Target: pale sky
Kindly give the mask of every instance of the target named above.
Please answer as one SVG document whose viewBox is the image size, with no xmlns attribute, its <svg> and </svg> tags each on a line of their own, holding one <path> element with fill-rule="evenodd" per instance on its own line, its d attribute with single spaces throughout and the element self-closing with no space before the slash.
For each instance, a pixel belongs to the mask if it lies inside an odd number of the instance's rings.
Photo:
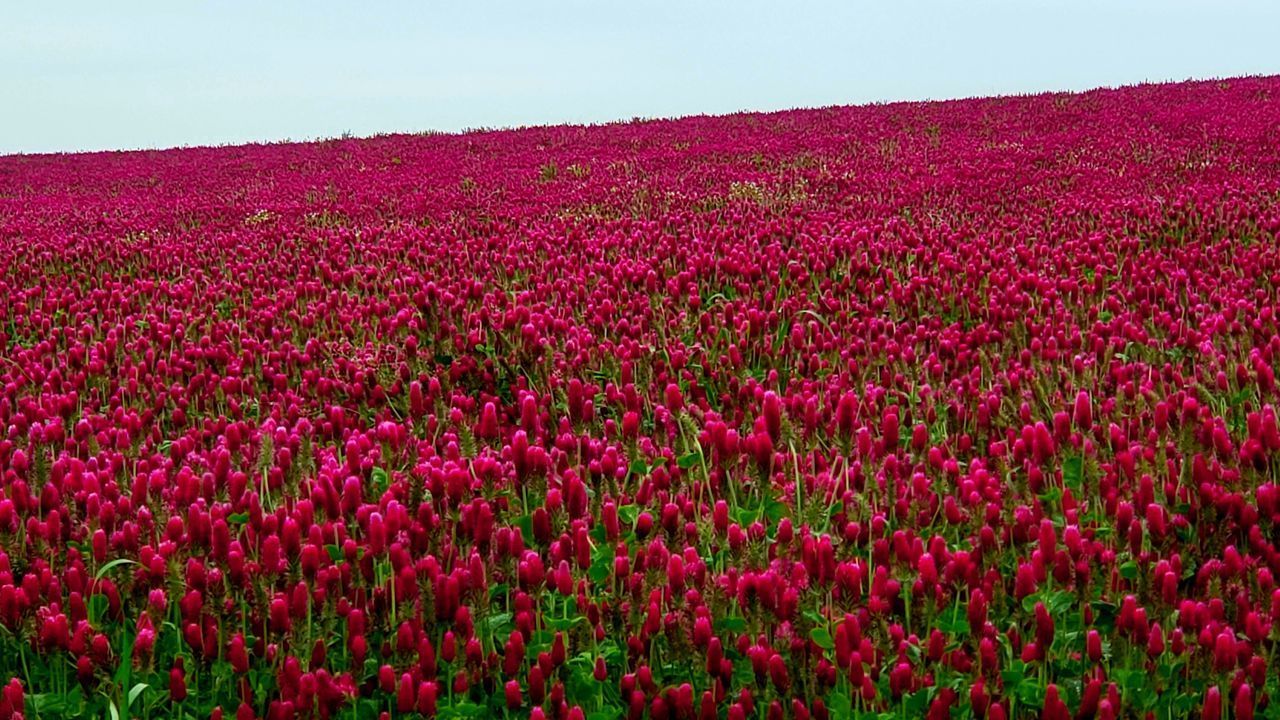
<svg viewBox="0 0 1280 720">
<path fill-rule="evenodd" d="M 0 153 L 165 147 L 403 132 L 608 120 L 1076 89 L 1154 81 L 1280 73 L 1280 3 L 1275 0 L 1133 0 L 1042 2 L 1031 0 L 828 2 L 734 0 L 721 2 L 483 2 L 184 2 L 93 2 L 4 0 L 0 7 Z"/>
</svg>

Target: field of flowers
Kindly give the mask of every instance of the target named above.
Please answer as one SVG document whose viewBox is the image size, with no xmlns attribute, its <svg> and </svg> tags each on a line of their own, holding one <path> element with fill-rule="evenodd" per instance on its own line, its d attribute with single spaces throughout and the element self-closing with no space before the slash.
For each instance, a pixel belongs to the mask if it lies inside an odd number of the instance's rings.
<svg viewBox="0 0 1280 720">
<path fill-rule="evenodd" d="M 808 718 L 1280 718 L 1280 390 L 1280 78 L 1247 78 L 1064 94 L 563 127 L 171 151 L 0 157 L 0 718 L 229 718 L 526 717 L 562 720 Z"/>
</svg>

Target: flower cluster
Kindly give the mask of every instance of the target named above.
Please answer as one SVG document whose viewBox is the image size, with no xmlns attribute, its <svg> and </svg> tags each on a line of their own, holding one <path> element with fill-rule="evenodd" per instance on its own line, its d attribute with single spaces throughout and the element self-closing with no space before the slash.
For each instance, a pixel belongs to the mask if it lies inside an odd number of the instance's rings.
<svg viewBox="0 0 1280 720">
<path fill-rule="evenodd" d="M 296 720 L 350 717 L 531 717 L 551 720 L 900 717 L 1075 718 L 1280 717 L 1280 429 L 1280 78 L 1244 78 L 1064 94 L 562 127 L 170 151 L 0 158 L 0 698 L 0 719 L 99 716 Z"/>
</svg>

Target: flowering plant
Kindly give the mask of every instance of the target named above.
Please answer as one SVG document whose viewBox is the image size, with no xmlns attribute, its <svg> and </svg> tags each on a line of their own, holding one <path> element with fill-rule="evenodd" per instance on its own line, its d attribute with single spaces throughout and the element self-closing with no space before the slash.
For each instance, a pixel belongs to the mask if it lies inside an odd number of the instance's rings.
<svg viewBox="0 0 1280 720">
<path fill-rule="evenodd" d="M 1280 637 L 1280 440 L 1275 373 L 1280 361 L 1280 79 L 1242 78 L 1062 94 L 628 123 L 155 152 L 0 157 L 0 716 L 253 718 L 428 717 L 642 718 L 1049 717 L 1280 717 L 1275 653 Z"/>
</svg>

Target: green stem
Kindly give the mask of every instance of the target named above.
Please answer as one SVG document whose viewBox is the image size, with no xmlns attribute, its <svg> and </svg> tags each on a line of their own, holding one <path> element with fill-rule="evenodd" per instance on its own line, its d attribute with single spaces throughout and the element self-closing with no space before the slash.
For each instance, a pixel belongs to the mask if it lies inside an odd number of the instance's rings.
<svg viewBox="0 0 1280 720">
<path fill-rule="evenodd" d="M 26 685 L 26 693 L 34 693 L 34 688 L 31 681 L 31 677 L 26 656 L 26 649 L 19 637 L 18 647 Z M 37 708 L 34 715 L 38 720 L 39 716 L 39 712 Z"/>
</svg>

